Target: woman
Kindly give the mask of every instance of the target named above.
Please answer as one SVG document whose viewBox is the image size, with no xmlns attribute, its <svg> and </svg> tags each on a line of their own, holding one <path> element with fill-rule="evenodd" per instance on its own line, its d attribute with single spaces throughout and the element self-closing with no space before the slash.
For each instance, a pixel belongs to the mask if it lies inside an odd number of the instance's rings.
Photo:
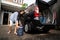
<svg viewBox="0 0 60 40">
<path fill-rule="evenodd" d="M 10 21 L 9 25 L 9 29 L 8 34 L 12 33 L 11 32 L 12 27 L 11 29 L 11 27 L 15 21 L 15 25 L 16 25 L 14 30 L 14 34 L 18 35 L 17 34 L 17 30 L 19 26 L 18 23 L 19 23 L 21 27 L 22 25 L 21 19 L 23 12 L 24 14 L 24 10 L 20 10 L 19 12 L 15 12 L 11 15 L 9 19 L 11 19 L 8 21 Z"/>
</svg>

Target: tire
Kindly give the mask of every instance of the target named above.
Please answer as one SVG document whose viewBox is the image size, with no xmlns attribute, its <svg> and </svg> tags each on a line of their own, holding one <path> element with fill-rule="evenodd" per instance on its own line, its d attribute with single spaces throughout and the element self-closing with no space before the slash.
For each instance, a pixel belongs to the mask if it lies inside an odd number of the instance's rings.
<svg viewBox="0 0 60 40">
<path fill-rule="evenodd" d="M 43 31 L 44 33 L 48 33 L 50 29 L 50 27 L 48 26 L 44 26 Z"/>
<path fill-rule="evenodd" d="M 24 28 L 24 31 L 27 33 L 31 32 L 31 24 L 26 24 Z"/>
</svg>

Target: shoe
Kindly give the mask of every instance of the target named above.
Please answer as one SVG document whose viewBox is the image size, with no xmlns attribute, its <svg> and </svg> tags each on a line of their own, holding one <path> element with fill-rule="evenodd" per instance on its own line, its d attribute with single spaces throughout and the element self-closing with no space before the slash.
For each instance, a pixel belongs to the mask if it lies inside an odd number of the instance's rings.
<svg viewBox="0 0 60 40">
<path fill-rule="evenodd" d="M 17 35 L 17 32 L 14 32 L 15 35 Z"/>
<path fill-rule="evenodd" d="M 10 31 L 7 33 L 10 34 L 12 32 Z"/>
</svg>

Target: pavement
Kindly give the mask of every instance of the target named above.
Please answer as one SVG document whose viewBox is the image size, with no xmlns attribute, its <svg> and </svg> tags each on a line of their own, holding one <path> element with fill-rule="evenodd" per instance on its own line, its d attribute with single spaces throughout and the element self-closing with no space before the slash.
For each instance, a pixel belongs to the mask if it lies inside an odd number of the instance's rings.
<svg viewBox="0 0 60 40">
<path fill-rule="evenodd" d="M 45 33 L 33 34 L 29 34 L 24 32 L 24 35 L 22 36 L 18 36 L 13 33 L 14 29 L 14 25 L 12 28 L 12 30 L 11 34 L 6 33 L 8 32 L 8 26 L 6 25 L 1 25 L 0 28 L 0 40 L 60 40 L 60 30 L 52 30 L 52 29 L 48 32 L 50 33 Z"/>
</svg>

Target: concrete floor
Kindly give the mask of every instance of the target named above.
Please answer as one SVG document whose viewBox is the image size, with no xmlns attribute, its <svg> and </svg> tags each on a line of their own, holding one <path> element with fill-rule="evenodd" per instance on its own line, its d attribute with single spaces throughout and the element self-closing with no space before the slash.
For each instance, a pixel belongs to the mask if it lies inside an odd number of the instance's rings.
<svg viewBox="0 0 60 40">
<path fill-rule="evenodd" d="M 22 36 L 18 36 L 13 34 L 14 26 L 12 29 L 12 33 L 10 34 L 6 33 L 8 32 L 8 26 L 4 25 L 5 26 L 0 26 L 0 40 L 60 40 L 60 31 L 58 30 L 50 30 L 49 33 L 43 34 L 30 34 L 24 33 L 24 35 Z"/>
</svg>

